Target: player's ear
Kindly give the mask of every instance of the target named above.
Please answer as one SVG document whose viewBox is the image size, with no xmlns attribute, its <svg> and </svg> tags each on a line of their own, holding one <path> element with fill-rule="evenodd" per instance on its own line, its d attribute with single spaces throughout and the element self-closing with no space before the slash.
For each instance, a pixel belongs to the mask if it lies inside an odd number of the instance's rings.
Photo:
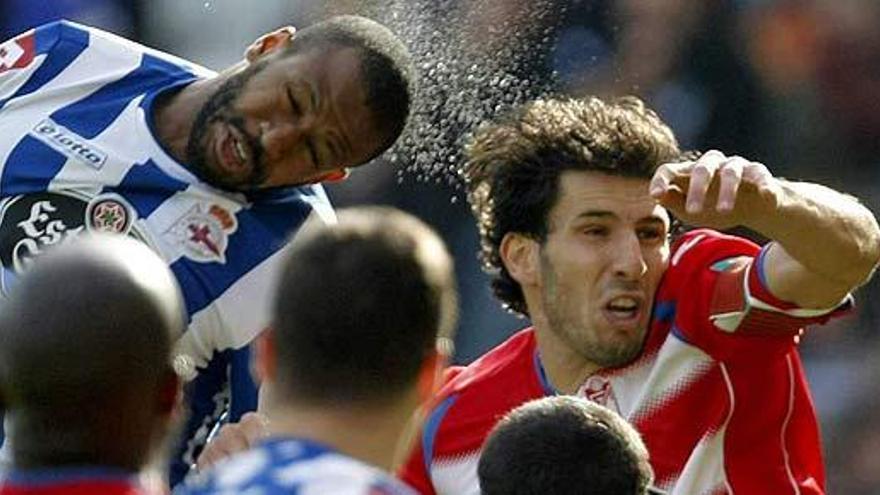
<svg viewBox="0 0 880 495">
<path fill-rule="evenodd" d="M 157 404 L 160 415 L 169 415 L 174 414 L 182 403 L 182 380 L 180 376 L 170 369 L 163 376 L 159 389 L 158 403 Z"/>
<path fill-rule="evenodd" d="M 245 52 L 245 59 L 250 63 L 256 61 L 262 56 L 290 45 L 294 37 L 295 29 L 293 26 L 285 26 L 274 31 L 262 35 L 250 45 L 248 47 Z"/>
<path fill-rule="evenodd" d="M 275 338 L 272 328 L 266 328 L 254 341 L 254 351 L 255 355 L 253 372 L 256 383 L 273 382 L 276 376 L 276 363 L 277 365 Z"/>
<path fill-rule="evenodd" d="M 502 261 L 513 279 L 522 285 L 531 285 L 537 283 L 539 276 L 539 243 L 535 240 L 520 233 L 508 232 L 502 239 L 499 251 Z"/>
<path fill-rule="evenodd" d="M 341 182 L 347 179 L 350 174 L 350 170 L 346 168 L 342 168 L 340 169 L 331 171 L 323 175 L 316 180 L 316 182 L 321 182 L 334 183 Z"/>
<path fill-rule="evenodd" d="M 426 403 L 434 394 L 440 384 L 443 370 L 447 362 L 447 357 L 437 350 L 432 350 L 424 360 L 418 376 L 417 387 L 419 402 L 422 404 Z"/>
</svg>

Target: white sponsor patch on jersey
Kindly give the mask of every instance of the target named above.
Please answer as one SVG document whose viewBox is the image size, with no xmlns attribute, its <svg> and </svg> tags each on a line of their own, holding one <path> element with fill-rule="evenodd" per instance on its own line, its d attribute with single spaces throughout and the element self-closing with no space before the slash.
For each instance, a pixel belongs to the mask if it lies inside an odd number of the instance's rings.
<svg viewBox="0 0 880 495">
<path fill-rule="evenodd" d="M 107 159 L 107 154 L 82 137 L 49 119 L 44 119 L 32 129 L 31 135 L 68 157 L 73 158 L 97 170 L 102 168 Z"/>
</svg>

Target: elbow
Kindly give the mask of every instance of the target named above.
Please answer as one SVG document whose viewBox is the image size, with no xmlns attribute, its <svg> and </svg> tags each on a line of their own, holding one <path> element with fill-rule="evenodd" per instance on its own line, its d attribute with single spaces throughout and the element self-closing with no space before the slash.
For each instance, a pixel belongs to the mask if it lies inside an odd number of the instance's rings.
<svg viewBox="0 0 880 495">
<path fill-rule="evenodd" d="M 868 267 L 864 278 L 863 283 L 867 282 L 872 277 L 878 266 L 880 266 L 880 231 L 878 231 L 874 238 L 872 247 L 866 261 Z"/>
<path fill-rule="evenodd" d="M 852 260 L 852 276 L 851 280 L 854 280 L 857 286 L 866 283 L 873 275 L 880 262 L 880 227 L 875 217 L 869 213 L 863 235 L 859 239 L 858 247 L 856 256 Z"/>
</svg>

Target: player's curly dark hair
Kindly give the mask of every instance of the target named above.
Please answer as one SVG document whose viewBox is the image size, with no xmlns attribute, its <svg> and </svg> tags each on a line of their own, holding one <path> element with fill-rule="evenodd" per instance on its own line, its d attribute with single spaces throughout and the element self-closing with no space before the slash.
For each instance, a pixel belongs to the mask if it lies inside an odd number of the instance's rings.
<svg viewBox="0 0 880 495">
<path fill-rule="evenodd" d="M 534 101 L 500 122 L 480 128 L 467 145 L 464 172 L 469 200 L 481 236 L 481 257 L 486 271 L 493 277 L 492 286 L 495 294 L 509 310 L 528 316 L 522 289 L 505 268 L 500 255 L 500 244 L 507 233 L 518 232 L 544 243 L 548 232 L 547 217 L 557 200 L 560 174 L 567 170 L 599 171 L 608 174 L 649 179 L 660 164 L 680 158 L 682 154 L 671 130 L 637 97 L 624 97 L 609 102 L 592 97 L 584 99 L 545 99 Z"/>
<path fill-rule="evenodd" d="M 384 140 L 371 158 L 381 154 L 393 144 L 405 128 L 415 95 L 416 75 L 411 56 L 403 41 L 390 30 L 378 22 L 359 16 L 346 15 L 333 17 L 296 32 L 294 41 L 287 50 L 288 54 L 300 53 L 316 47 L 325 48 L 329 43 L 359 49 L 367 103 L 371 110 L 374 124 L 383 130 Z"/>
</svg>

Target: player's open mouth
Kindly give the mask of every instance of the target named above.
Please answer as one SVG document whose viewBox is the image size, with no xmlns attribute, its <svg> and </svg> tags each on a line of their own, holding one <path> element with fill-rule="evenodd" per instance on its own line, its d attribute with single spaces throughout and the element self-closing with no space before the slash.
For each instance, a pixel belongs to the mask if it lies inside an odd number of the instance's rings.
<svg viewBox="0 0 880 495">
<path fill-rule="evenodd" d="M 219 140 L 218 151 L 220 166 L 228 172 L 237 176 L 241 176 L 251 169 L 251 151 L 245 140 L 240 137 L 237 132 L 230 127 L 224 127 Z"/>
<path fill-rule="evenodd" d="M 644 304 L 643 298 L 635 295 L 621 295 L 612 298 L 603 306 L 603 312 L 606 318 L 614 325 L 628 327 L 637 324 L 640 318 Z"/>
</svg>

